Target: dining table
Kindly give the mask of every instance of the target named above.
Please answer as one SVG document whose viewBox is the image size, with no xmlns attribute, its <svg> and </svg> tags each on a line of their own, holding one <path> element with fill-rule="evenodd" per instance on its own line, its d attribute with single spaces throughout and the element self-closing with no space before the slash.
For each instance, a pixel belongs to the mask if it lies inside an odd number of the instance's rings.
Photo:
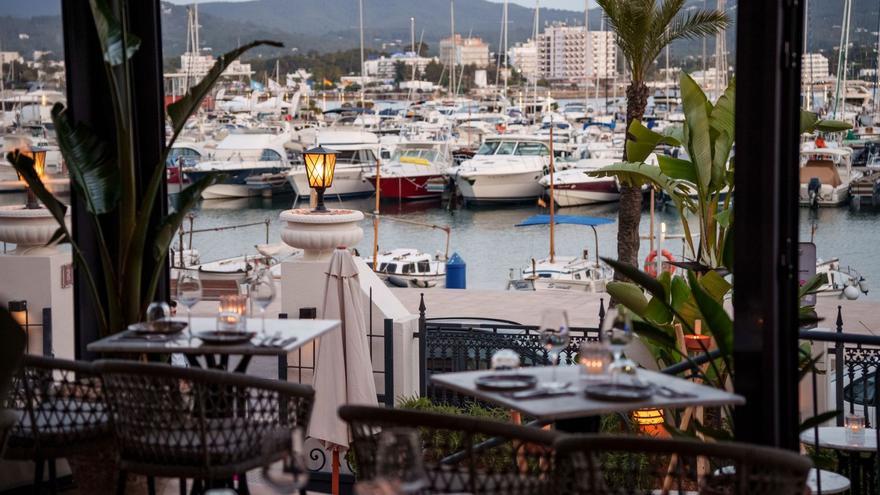
<svg viewBox="0 0 880 495">
<path fill-rule="evenodd" d="M 191 366 L 245 373 L 253 356 L 275 356 L 283 360 L 291 352 L 313 342 L 317 339 L 340 326 L 340 321 L 315 319 L 266 319 L 264 323 L 257 319 L 248 320 L 248 324 L 253 330 L 253 336 L 246 340 L 234 343 L 222 343 L 207 342 L 198 336 L 202 333 L 217 330 L 216 318 L 206 317 L 192 317 L 190 326 L 175 334 L 145 333 L 128 330 L 98 340 L 86 346 L 89 351 L 106 355 L 128 356 L 135 355 L 153 356 L 175 354 L 183 355 Z M 174 318 L 185 323 L 186 319 Z M 233 365 L 233 356 L 238 358 Z"/>
<path fill-rule="evenodd" d="M 484 370 L 435 374 L 430 377 L 434 383 L 465 395 L 515 411 L 542 421 L 555 422 L 598 416 L 604 414 L 645 409 L 665 409 L 701 406 L 707 407 L 745 404 L 745 398 L 737 394 L 673 376 L 639 368 L 636 372 L 620 379 L 651 385 L 655 392 L 648 397 L 637 400 L 602 400 L 588 396 L 584 388 L 593 382 L 585 379 L 578 365 L 554 367 L 549 366 L 521 368 L 512 370 Z M 477 385 L 477 380 L 488 375 L 529 375 L 537 379 L 536 388 L 554 379 L 567 385 L 564 395 L 536 395 L 531 398 L 518 398 L 514 393 L 484 389 Z"/>
<path fill-rule="evenodd" d="M 862 428 L 863 435 L 857 440 L 847 437 L 847 428 L 835 426 L 818 427 L 818 447 L 835 451 L 839 462 L 839 468 L 852 484 L 852 493 L 858 493 L 869 492 L 874 493 L 877 487 L 877 479 L 874 473 L 875 459 L 878 450 L 877 429 L 873 428 Z M 804 445 L 817 446 L 817 431 L 811 428 L 800 433 L 800 440 Z M 825 490 L 825 481 L 822 477 L 822 493 L 833 493 Z"/>
</svg>

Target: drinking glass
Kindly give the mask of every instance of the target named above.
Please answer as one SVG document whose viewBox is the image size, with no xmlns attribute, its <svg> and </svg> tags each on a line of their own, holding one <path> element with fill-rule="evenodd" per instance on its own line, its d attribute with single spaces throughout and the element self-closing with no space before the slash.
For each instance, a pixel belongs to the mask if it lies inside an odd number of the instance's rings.
<svg viewBox="0 0 880 495">
<path fill-rule="evenodd" d="M 418 431 L 408 428 L 392 428 L 383 430 L 378 439 L 376 458 L 376 478 L 385 480 L 395 485 L 400 493 L 406 494 L 418 492 L 428 486 L 428 480 L 423 461 Z"/>
<path fill-rule="evenodd" d="M 291 434 L 291 450 L 289 455 L 285 456 L 280 466 L 276 465 L 264 466 L 262 470 L 263 477 L 276 492 L 283 493 L 296 493 L 307 486 L 309 479 L 309 473 L 304 450 L 304 434 L 302 428 L 295 428 Z M 274 443 L 267 440 L 264 454 L 271 454 L 267 451 Z"/>
<path fill-rule="evenodd" d="M 150 323 L 163 321 L 171 316 L 171 310 L 169 305 L 163 301 L 157 301 L 150 304 L 147 309 L 145 317 L 146 317 L 146 322 Z"/>
<path fill-rule="evenodd" d="M 623 357 L 623 352 L 626 346 L 633 340 L 634 336 L 632 321 L 632 315 L 625 307 L 618 305 L 608 311 L 604 319 L 601 331 L 601 336 L 602 342 L 610 348 L 613 354 L 613 361 L 609 367 L 609 371 L 615 379 L 620 374 L 633 374 L 636 368 L 636 364 L 630 360 Z"/>
<path fill-rule="evenodd" d="M 187 325 L 191 334 L 192 333 L 191 316 L 192 307 L 202 299 L 203 293 L 202 285 L 196 273 L 188 270 L 182 270 L 177 282 L 178 302 L 187 307 Z"/>
<path fill-rule="evenodd" d="M 265 317 L 266 309 L 274 300 L 276 296 L 275 284 L 273 278 L 269 269 L 264 268 L 256 274 L 250 284 L 249 289 L 251 300 L 260 307 L 262 322 L 262 333 L 265 334 Z"/>
<path fill-rule="evenodd" d="M 560 352 L 568 346 L 570 338 L 569 327 L 569 323 L 567 312 L 563 310 L 546 310 L 542 313 L 541 324 L 539 330 L 541 335 L 542 341 L 550 359 L 551 364 L 553 368 L 551 382 L 544 385 L 546 388 L 553 389 L 563 388 L 567 385 L 556 380 L 556 372 Z"/>
</svg>

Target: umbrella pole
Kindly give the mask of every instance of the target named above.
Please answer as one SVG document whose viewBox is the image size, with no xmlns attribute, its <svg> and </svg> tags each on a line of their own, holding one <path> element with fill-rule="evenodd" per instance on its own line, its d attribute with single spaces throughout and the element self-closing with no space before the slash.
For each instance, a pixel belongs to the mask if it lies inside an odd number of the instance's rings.
<svg viewBox="0 0 880 495">
<path fill-rule="evenodd" d="M 331 487 L 331 491 L 332 495 L 339 495 L 340 491 L 339 481 L 340 477 L 340 468 L 339 451 L 337 447 L 334 447 L 332 451 L 332 470 Z"/>
</svg>

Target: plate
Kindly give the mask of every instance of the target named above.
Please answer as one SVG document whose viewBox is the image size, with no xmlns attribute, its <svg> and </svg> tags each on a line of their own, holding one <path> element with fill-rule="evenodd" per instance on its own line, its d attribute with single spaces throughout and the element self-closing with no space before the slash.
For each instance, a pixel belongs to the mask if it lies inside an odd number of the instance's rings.
<svg viewBox="0 0 880 495">
<path fill-rule="evenodd" d="M 137 334 L 175 334 L 180 332 L 187 327 L 186 323 L 181 321 L 167 320 L 161 320 L 163 321 L 145 322 L 139 322 L 128 326 L 128 330 L 130 330 Z"/>
<path fill-rule="evenodd" d="M 529 389 L 535 387 L 537 383 L 537 379 L 533 375 L 515 374 L 499 374 L 497 375 L 488 375 L 477 378 L 475 381 L 477 388 L 484 390 L 510 392 Z"/>
<path fill-rule="evenodd" d="M 630 384 L 606 382 L 586 385 L 584 389 L 586 396 L 596 400 L 623 402 L 630 401 L 641 401 L 651 398 L 655 393 L 655 387 L 651 384 Z"/>
<path fill-rule="evenodd" d="M 203 331 L 194 333 L 194 336 L 206 343 L 211 344 L 228 345 L 249 342 L 256 334 L 256 332 L 250 331 L 240 331 L 236 330 L 230 331 L 210 330 L 212 331 Z"/>
</svg>

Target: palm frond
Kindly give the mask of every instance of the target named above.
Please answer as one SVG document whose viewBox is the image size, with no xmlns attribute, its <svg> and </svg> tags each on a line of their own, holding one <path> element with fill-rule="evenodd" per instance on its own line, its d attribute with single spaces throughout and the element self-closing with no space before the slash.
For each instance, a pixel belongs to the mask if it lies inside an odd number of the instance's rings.
<svg viewBox="0 0 880 495">
<path fill-rule="evenodd" d="M 715 10 L 699 10 L 691 14 L 678 17 L 671 23 L 662 40 L 665 44 L 680 39 L 692 39 L 706 37 L 714 35 L 727 28 L 730 23 L 730 18 L 723 12 Z"/>
</svg>

